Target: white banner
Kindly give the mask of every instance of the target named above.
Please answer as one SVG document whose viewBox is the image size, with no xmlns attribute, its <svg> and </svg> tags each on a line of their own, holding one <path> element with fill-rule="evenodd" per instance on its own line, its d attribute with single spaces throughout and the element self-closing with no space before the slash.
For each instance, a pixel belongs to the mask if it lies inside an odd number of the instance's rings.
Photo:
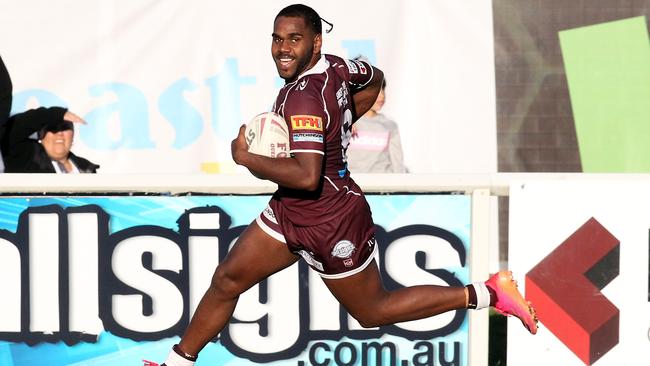
<svg viewBox="0 0 650 366">
<path fill-rule="evenodd" d="M 241 0 L 236 2 L 167 0 L 103 1 L 64 0 L 60 1 L 30 0 L 22 1 L 0 0 L 0 52 L 10 72 L 14 86 L 14 113 L 36 106 L 64 105 L 90 123 L 78 128 L 73 151 L 101 165 L 100 173 L 180 173 L 237 171 L 230 159 L 230 143 L 240 125 L 258 113 L 269 108 L 282 81 L 278 77 L 270 55 L 271 35 L 274 16 L 290 2 Z M 385 114 L 399 123 L 404 147 L 405 162 L 412 173 L 496 172 L 496 129 L 492 13 L 491 1 L 412 0 L 407 2 L 362 0 L 356 1 L 315 1 L 305 1 L 335 26 L 333 32 L 324 36 L 324 52 L 352 58 L 362 53 L 385 72 L 387 81 Z"/>
<path fill-rule="evenodd" d="M 525 288 L 526 297 L 534 302 L 540 319 L 540 328 L 537 336 L 528 336 L 517 321 L 510 321 L 508 329 L 508 363 L 516 365 L 637 365 L 646 363 L 650 356 L 650 305 L 649 270 L 650 195 L 646 183 L 630 180 L 609 181 L 530 182 L 513 184 L 510 191 L 509 262 L 516 276 L 521 279 L 520 288 Z"/>
</svg>

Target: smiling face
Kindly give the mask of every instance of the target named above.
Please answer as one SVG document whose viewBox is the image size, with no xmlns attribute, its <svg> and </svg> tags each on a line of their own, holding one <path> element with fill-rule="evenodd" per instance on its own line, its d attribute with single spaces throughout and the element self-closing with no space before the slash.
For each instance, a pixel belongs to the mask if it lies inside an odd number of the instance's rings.
<svg viewBox="0 0 650 366">
<path fill-rule="evenodd" d="M 316 34 L 311 28 L 306 25 L 304 18 L 300 17 L 292 17 L 278 16 L 274 23 L 274 30 L 272 36 L 272 45 L 271 52 L 279 74 L 286 82 L 292 82 L 305 71 L 309 69 L 315 65 L 320 57 L 321 45 L 321 34 Z"/>
<path fill-rule="evenodd" d="M 51 160 L 59 161 L 67 158 L 70 152 L 71 147 L 74 135 L 74 131 L 70 129 L 56 132 L 47 131 L 41 140 L 41 143 Z"/>
</svg>

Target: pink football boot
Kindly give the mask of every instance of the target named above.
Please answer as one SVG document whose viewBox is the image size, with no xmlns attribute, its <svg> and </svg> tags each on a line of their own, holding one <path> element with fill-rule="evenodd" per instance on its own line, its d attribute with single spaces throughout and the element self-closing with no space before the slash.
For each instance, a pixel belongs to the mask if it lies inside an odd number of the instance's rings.
<svg viewBox="0 0 650 366">
<path fill-rule="evenodd" d="M 530 333 L 536 334 L 537 330 L 537 319 L 535 310 L 530 302 L 526 301 L 517 288 L 517 284 L 512 276 L 512 272 L 508 271 L 500 271 L 489 278 L 485 283 L 486 286 L 493 290 L 496 295 L 496 301 L 494 301 L 494 308 L 500 313 L 507 316 L 514 315 L 520 320 Z"/>
</svg>

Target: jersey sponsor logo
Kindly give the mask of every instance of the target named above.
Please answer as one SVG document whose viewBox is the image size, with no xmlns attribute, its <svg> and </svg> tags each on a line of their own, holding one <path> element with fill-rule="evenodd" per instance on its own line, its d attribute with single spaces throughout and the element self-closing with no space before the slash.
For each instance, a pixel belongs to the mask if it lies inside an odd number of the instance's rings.
<svg viewBox="0 0 650 366">
<path fill-rule="evenodd" d="M 347 66 L 350 74 L 356 74 L 359 72 L 357 67 L 356 62 L 349 60 L 345 60 Z"/>
<path fill-rule="evenodd" d="M 331 254 L 334 257 L 344 259 L 350 258 L 355 251 L 355 247 L 353 243 L 347 240 L 342 240 L 335 244 Z"/>
<path fill-rule="evenodd" d="M 303 79 L 298 85 L 297 89 L 301 91 L 305 89 L 307 85 L 308 81 L 308 79 Z"/>
<path fill-rule="evenodd" d="M 337 90 L 336 94 L 337 102 L 339 107 L 347 106 L 348 104 L 348 100 L 349 92 L 345 82 L 343 82 L 340 88 Z"/>
<path fill-rule="evenodd" d="M 361 74 L 364 75 L 368 74 L 367 73 L 367 69 L 365 65 L 362 62 L 358 61 L 354 61 L 357 65 Z"/>
<path fill-rule="evenodd" d="M 298 253 L 308 264 L 317 269 L 320 271 L 324 271 L 324 269 L 323 264 L 315 259 L 312 254 L 304 250 L 300 250 Z"/>
<path fill-rule="evenodd" d="M 321 131 L 323 130 L 322 123 L 322 118 L 318 116 L 308 115 L 292 115 L 291 118 L 292 130 L 310 130 Z"/>
<path fill-rule="evenodd" d="M 273 223 L 277 223 L 276 217 L 272 209 L 268 206 L 264 209 L 263 214 L 266 215 Z"/>
<path fill-rule="evenodd" d="M 321 134 L 317 133 L 294 133 L 292 136 L 292 140 L 295 142 L 312 142 L 323 143 L 323 137 Z"/>
</svg>

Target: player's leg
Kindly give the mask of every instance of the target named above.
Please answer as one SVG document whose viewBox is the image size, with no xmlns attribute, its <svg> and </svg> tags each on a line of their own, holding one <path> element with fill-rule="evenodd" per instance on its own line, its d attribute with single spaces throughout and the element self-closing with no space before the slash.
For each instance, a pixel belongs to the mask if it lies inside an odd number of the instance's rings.
<svg viewBox="0 0 650 366">
<path fill-rule="evenodd" d="M 199 351 L 225 327 L 233 312 L 240 294 L 267 277 L 295 263 L 299 257 L 288 251 L 285 244 L 275 239 L 262 230 L 257 223 L 253 221 L 238 238 L 236 243 L 216 269 L 210 285 L 199 304 L 176 350 L 177 352 L 196 357 Z"/>
<path fill-rule="evenodd" d="M 373 327 L 424 318 L 452 310 L 465 308 L 467 304 L 467 295 L 464 287 L 452 287 L 429 285 L 407 287 L 392 291 L 387 291 L 383 286 L 375 260 L 359 273 L 347 277 L 336 279 L 322 279 L 326 285 L 335 297 L 347 310 L 356 319 L 365 327 Z"/>
<path fill-rule="evenodd" d="M 359 273 L 341 279 L 323 279 L 325 283 L 332 293 L 347 310 L 354 317 L 365 327 L 372 327 L 425 318 L 451 310 L 464 309 L 468 307 L 470 296 L 470 291 L 477 291 L 473 288 L 427 285 L 407 287 L 392 291 L 387 291 L 383 286 L 376 263 L 374 261 Z M 533 335 L 536 331 L 536 321 L 534 311 L 518 292 L 509 272 L 500 272 L 489 280 L 485 285 L 483 294 L 479 293 L 480 302 L 486 306 L 490 304 L 494 305 L 504 314 L 517 316 Z M 492 288 L 493 284 L 497 284 L 496 289 Z M 500 310 L 499 304 L 503 305 Z"/>
</svg>

